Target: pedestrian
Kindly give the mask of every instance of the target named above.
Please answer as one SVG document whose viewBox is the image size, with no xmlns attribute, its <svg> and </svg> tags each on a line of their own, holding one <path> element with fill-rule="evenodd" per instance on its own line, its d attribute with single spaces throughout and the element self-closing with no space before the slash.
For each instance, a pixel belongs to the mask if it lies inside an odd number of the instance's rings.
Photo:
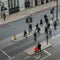
<svg viewBox="0 0 60 60">
<path fill-rule="evenodd" d="M 45 34 L 48 34 L 48 29 L 46 25 L 45 30 Z"/>
<path fill-rule="evenodd" d="M 37 22 L 36 27 L 36 31 L 38 28 L 39 24 Z"/>
<path fill-rule="evenodd" d="M 41 49 L 41 45 L 38 41 L 38 53 L 39 51 L 42 52 Z"/>
<path fill-rule="evenodd" d="M 49 32 L 50 38 L 52 36 L 52 32 L 51 28 L 49 28 Z"/>
<path fill-rule="evenodd" d="M 37 34 L 35 30 L 34 35 L 34 41 L 37 41 Z"/>
<path fill-rule="evenodd" d="M 48 45 L 48 33 L 46 36 L 47 43 Z"/>
<path fill-rule="evenodd" d="M 3 16 L 4 22 L 6 20 L 6 16 L 5 12 L 3 12 Z"/>
<path fill-rule="evenodd" d="M 32 31 L 32 23 L 30 23 L 29 26 L 30 31 Z"/>
<path fill-rule="evenodd" d="M 48 18 L 46 14 L 44 16 L 46 24 L 48 23 Z"/>
<path fill-rule="evenodd" d="M 48 17 L 46 20 L 46 24 L 48 24 Z"/>
<path fill-rule="evenodd" d="M 40 23 L 40 25 L 43 25 L 43 22 L 41 18 Z"/>
<path fill-rule="evenodd" d="M 39 32 L 40 34 L 40 30 L 41 30 L 39 26 L 37 29 L 38 34 Z"/>
<path fill-rule="evenodd" d="M 50 28 L 50 23 L 49 21 L 47 25 L 48 29 Z"/>
<path fill-rule="evenodd" d="M 54 28 L 56 31 L 57 27 L 56 29 L 57 25 L 57 22 L 55 20 L 54 24 Z"/>
<path fill-rule="evenodd" d="M 30 15 L 30 21 L 32 24 L 32 17 Z"/>
<path fill-rule="evenodd" d="M 51 16 L 52 21 L 54 18 L 54 7 L 53 7 L 50 12 Z"/>
<path fill-rule="evenodd" d="M 28 27 L 29 35 L 32 30 L 32 23 L 29 23 L 29 29 Z"/>
<path fill-rule="evenodd" d="M 24 30 L 24 38 L 25 36 L 27 40 L 27 32 L 28 31 Z"/>
</svg>

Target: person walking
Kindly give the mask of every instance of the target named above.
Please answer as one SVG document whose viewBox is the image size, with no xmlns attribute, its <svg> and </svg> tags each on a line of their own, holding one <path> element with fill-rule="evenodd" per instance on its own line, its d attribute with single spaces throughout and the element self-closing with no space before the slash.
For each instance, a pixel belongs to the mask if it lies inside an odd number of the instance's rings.
<svg viewBox="0 0 60 60">
<path fill-rule="evenodd" d="M 50 38 L 52 36 L 52 32 L 51 28 L 49 28 L 49 32 Z"/>
<path fill-rule="evenodd" d="M 5 12 L 3 12 L 3 16 L 4 22 L 6 20 L 6 16 Z"/>
<path fill-rule="evenodd" d="M 48 45 L 48 33 L 46 36 L 47 43 Z"/>
<path fill-rule="evenodd" d="M 50 23 L 49 21 L 47 25 L 48 29 L 50 28 Z"/>
<path fill-rule="evenodd" d="M 38 41 L 38 53 L 39 51 L 42 52 L 41 49 L 41 45 Z"/>
<path fill-rule="evenodd" d="M 37 22 L 36 27 L 36 31 L 38 28 L 39 24 Z"/>
<path fill-rule="evenodd" d="M 37 29 L 38 34 L 39 32 L 40 34 L 40 30 L 41 30 L 39 26 Z"/>
<path fill-rule="evenodd" d="M 28 31 L 24 30 L 24 38 L 25 36 L 27 40 L 27 32 Z"/>
<path fill-rule="evenodd" d="M 35 30 L 34 35 L 34 41 L 37 41 L 37 34 Z"/>
<path fill-rule="evenodd" d="M 43 22 L 41 18 L 40 23 L 40 25 L 43 25 Z"/>
<path fill-rule="evenodd" d="M 54 28 L 56 31 L 57 27 L 56 29 L 57 25 L 57 22 L 55 20 L 54 24 Z"/>
<path fill-rule="evenodd" d="M 52 21 L 54 18 L 54 7 L 53 7 L 50 12 L 51 16 Z"/>
<path fill-rule="evenodd" d="M 48 34 L 48 29 L 46 25 L 45 30 L 45 34 Z"/>
</svg>

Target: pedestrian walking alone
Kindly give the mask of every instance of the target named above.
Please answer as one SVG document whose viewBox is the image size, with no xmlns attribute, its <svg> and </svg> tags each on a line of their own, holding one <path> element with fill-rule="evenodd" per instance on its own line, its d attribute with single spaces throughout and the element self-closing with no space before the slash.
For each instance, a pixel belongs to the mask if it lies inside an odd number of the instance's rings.
<svg viewBox="0 0 60 60">
<path fill-rule="evenodd" d="M 24 38 L 25 36 L 27 40 L 27 32 L 28 31 L 24 30 Z"/>
<path fill-rule="evenodd" d="M 43 25 L 43 22 L 41 18 L 40 23 L 40 25 Z"/>
<path fill-rule="evenodd" d="M 39 32 L 40 34 L 40 30 L 41 30 L 39 26 L 37 29 L 38 34 Z"/>
<path fill-rule="evenodd" d="M 49 21 L 47 25 L 48 29 L 50 28 L 50 23 Z"/>
<path fill-rule="evenodd" d="M 35 30 L 34 35 L 34 41 L 37 41 L 37 34 Z"/>
<path fill-rule="evenodd" d="M 48 45 L 48 33 L 46 36 L 47 43 Z"/>
<path fill-rule="evenodd" d="M 49 29 L 49 35 L 51 38 L 52 35 L 52 31 L 50 27 Z"/>
<path fill-rule="evenodd" d="M 6 16 L 5 12 L 3 12 L 3 16 L 4 22 L 6 20 Z"/>
<path fill-rule="evenodd" d="M 37 22 L 36 27 L 36 31 L 38 28 L 39 24 Z"/>
<path fill-rule="evenodd" d="M 41 49 L 41 45 L 38 41 L 38 53 L 39 51 L 42 52 Z"/>
<path fill-rule="evenodd" d="M 57 22 L 55 20 L 54 24 L 54 28 L 56 31 L 57 27 L 56 29 L 57 25 Z"/>
<path fill-rule="evenodd" d="M 48 34 L 48 27 L 46 25 L 45 30 L 45 34 Z"/>
</svg>

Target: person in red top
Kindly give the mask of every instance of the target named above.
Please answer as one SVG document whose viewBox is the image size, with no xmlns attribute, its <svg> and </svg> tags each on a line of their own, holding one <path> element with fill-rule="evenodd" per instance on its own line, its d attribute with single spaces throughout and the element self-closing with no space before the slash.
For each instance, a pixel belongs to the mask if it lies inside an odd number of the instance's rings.
<svg viewBox="0 0 60 60">
<path fill-rule="evenodd" d="M 38 47 L 36 47 L 38 46 L 34 47 L 34 52 L 38 52 Z"/>
</svg>

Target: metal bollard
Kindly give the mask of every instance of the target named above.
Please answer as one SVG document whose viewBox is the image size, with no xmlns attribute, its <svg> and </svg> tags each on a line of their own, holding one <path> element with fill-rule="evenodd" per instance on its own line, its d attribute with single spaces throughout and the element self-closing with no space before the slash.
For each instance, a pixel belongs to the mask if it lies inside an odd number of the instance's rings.
<svg viewBox="0 0 60 60">
<path fill-rule="evenodd" d="M 15 36 L 14 34 L 13 39 L 16 40 L 16 35 Z"/>
</svg>

